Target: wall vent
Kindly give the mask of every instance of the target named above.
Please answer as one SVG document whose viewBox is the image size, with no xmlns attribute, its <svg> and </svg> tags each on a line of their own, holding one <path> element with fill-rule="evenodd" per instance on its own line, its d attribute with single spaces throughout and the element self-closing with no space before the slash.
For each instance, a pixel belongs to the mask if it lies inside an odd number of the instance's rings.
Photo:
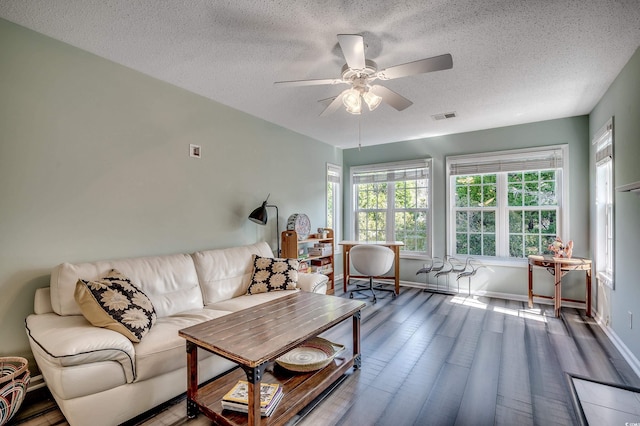
<svg viewBox="0 0 640 426">
<path fill-rule="evenodd" d="M 436 120 L 440 120 L 449 119 L 457 117 L 455 110 L 454 112 L 450 112 L 433 115 L 432 116 L 433 119 Z"/>
</svg>

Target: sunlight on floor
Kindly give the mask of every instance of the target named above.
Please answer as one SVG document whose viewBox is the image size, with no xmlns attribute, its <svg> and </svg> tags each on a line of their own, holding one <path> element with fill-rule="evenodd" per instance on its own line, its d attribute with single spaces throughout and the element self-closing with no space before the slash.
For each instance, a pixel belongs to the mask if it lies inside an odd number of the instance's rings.
<svg viewBox="0 0 640 426">
<path fill-rule="evenodd" d="M 514 309 L 495 306 L 490 308 L 495 312 L 507 315 L 524 318 L 546 323 L 547 321 L 541 309 Z M 489 308 L 487 304 L 477 300 L 478 296 L 459 296 L 452 296 L 451 302 L 457 304 L 463 305 L 485 310 Z"/>
</svg>

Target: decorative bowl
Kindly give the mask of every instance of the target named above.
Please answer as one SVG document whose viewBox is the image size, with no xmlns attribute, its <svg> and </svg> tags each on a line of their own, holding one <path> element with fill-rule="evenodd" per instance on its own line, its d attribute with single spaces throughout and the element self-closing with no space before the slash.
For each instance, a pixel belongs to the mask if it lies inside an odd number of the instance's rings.
<svg viewBox="0 0 640 426">
<path fill-rule="evenodd" d="M 319 337 L 315 337 L 308 340 L 280 357 L 276 359 L 276 363 L 288 370 L 295 372 L 309 372 L 321 369 L 331 363 L 338 353 L 345 349 L 344 345 L 334 343 Z"/>
</svg>

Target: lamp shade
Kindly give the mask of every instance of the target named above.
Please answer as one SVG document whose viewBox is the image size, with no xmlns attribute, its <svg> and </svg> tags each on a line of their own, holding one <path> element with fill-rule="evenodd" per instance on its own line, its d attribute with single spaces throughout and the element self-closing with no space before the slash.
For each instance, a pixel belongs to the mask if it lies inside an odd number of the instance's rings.
<svg viewBox="0 0 640 426">
<path fill-rule="evenodd" d="M 342 99 L 343 103 L 346 108 L 347 112 L 354 114 L 361 114 L 361 107 L 360 92 L 353 88 L 351 89 L 344 90 Z"/>
<path fill-rule="evenodd" d="M 267 204 L 270 194 L 269 194 L 266 199 L 261 206 L 253 210 L 250 214 L 248 218 L 253 222 L 263 226 L 267 224 L 268 219 L 267 208 L 271 207 L 276 209 L 276 235 L 279 231 L 279 224 L 278 220 L 279 218 L 278 207 L 275 205 L 271 205 Z M 280 240 L 277 236 L 276 240 L 277 242 L 277 249 L 276 256 L 280 257 Z"/>
<path fill-rule="evenodd" d="M 364 92 L 362 96 L 370 111 L 374 110 L 378 107 L 382 100 L 382 97 L 381 97 L 377 95 L 370 89 L 368 91 Z"/>
<path fill-rule="evenodd" d="M 253 210 L 249 216 L 249 219 L 254 222 L 261 225 L 266 225 L 268 218 L 267 210 L 266 206 L 267 202 L 266 199 L 261 206 Z"/>
</svg>

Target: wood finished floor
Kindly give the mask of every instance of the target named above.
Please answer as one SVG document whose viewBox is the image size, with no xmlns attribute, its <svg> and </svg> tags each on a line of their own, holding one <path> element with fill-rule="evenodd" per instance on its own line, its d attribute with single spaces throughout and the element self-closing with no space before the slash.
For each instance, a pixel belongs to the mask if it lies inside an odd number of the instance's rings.
<svg viewBox="0 0 640 426">
<path fill-rule="evenodd" d="M 391 293 L 379 293 L 377 305 L 369 303 L 362 313 L 362 368 L 350 373 L 342 383 L 297 424 L 306 426 L 331 425 L 577 425 L 565 371 L 598 380 L 640 387 L 640 380 L 593 319 L 584 316 L 584 310 L 563 308 L 561 318 L 554 318 L 552 306 L 538 305 L 529 310 L 526 303 L 481 297 L 455 296 L 426 292 L 419 289 L 402 287 L 400 296 L 393 300 Z M 142 420 L 139 425 L 211 425 L 203 415 L 187 421 L 184 399 L 171 406 Z M 58 409 L 54 409 L 42 415 L 17 424 L 30 426 L 67 424 Z M 332 341 L 351 342 L 351 320 L 322 335 Z M 347 297 L 339 290 L 337 296 Z"/>
</svg>

